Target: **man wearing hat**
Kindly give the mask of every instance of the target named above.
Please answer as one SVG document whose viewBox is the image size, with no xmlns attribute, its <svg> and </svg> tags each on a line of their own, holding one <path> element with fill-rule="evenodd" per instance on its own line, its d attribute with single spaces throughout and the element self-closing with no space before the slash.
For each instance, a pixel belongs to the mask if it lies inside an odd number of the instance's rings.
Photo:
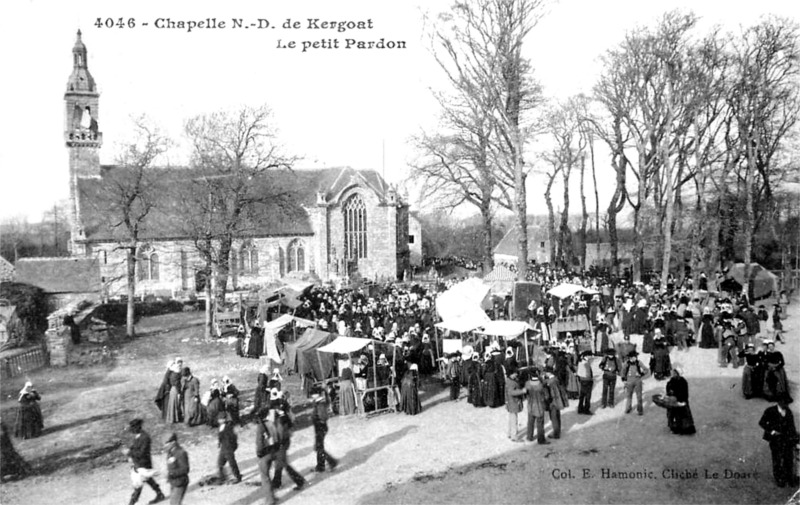
<svg viewBox="0 0 800 505">
<path fill-rule="evenodd" d="M 131 478 L 134 488 L 129 503 L 131 505 L 135 504 L 138 500 L 141 494 L 144 483 L 147 483 L 158 495 L 148 503 L 157 503 L 165 499 L 165 496 L 158 485 L 153 478 L 156 472 L 152 469 L 151 448 L 151 437 L 142 429 L 143 419 L 137 418 L 129 422 L 129 431 L 134 434 L 134 439 L 130 446 L 124 451 L 133 466 L 131 474 Z"/>
<path fill-rule="evenodd" d="M 625 414 L 630 413 L 632 409 L 632 397 L 635 391 L 637 398 L 637 411 L 639 415 L 643 415 L 642 392 L 642 382 L 648 371 L 638 358 L 638 352 L 634 350 L 628 356 L 628 358 L 622 368 L 622 380 L 625 384 L 626 400 L 626 407 Z"/>
<path fill-rule="evenodd" d="M 601 408 L 614 407 L 615 389 L 617 377 L 620 373 L 621 366 L 616 354 L 616 349 L 609 348 L 605 350 L 605 355 L 598 366 L 603 373 L 602 381 L 603 383 L 601 402 Z"/>
<path fill-rule="evenodd" d="M 190 469 L 188 455 L 184 449 L 178 443 L 177 434 L 173 432 L 168 437 L 165 443 L 167 451 L 167 465 L 168 479 L 171 488 L 170 497 L 170 505 L 181 505 L 189 483 L 189 473 Z"/>
<path fill-rule="evenodd" d="M 766 409 L 758 423 L 764 431 L 763 439 L 769 442 L 772 459 L 773 473 L 776 484 L 780 487 L 797 486 L 797 478 L 793 470 L 794 448 L 800 438 L 796 429 L 792 413 L 788 407 L 791 400 L 787 394 L 777 399 L 777 404 Z"/>
<path fill-rule="evenodd" d="M 234 431 L 234 423 L 230 421 L 225 413 L 222 412 L 218 414 L 219 431 L 218 436 L 218 443 L 219 451 L 217 463 L 219 480 L 223 482 L 225 481 L 224 467 L 226 463 L 229 465 L 233 474 L 235 483 L 239 483 L 242 479 L 235 456 L 235 452 L 238 447 L 237 435 Z"/>
<path fill-rule="evenodd" d="M 506 407 L 509 414 L 508 423 L 508 438 L 514 442 L 518 442 L 522 441 L 517 436 L 519 428 L 518 425 L 518 415 L 523 409 L 523 402 L 522 398 L 525 393 L 525 389 L 518 383 L 519 373 L 517 367 L 506 368 L 507 376 L 505 380 Z"/>
<path fill-rule="evenodd" d="M 294 417 L 291 411 L 291 406 L 282 392 L 276 389 L 272 389 L 270 393 L 270 408 L 275 410 L 275 425 L 278 437 L 279 443 L 275 457 L 275 468 L 272 483 L 272 489 L 278 489 L 281 487 L 283 470 L 285 469 L 295 484 L 295 490 L 299 490 L 305 486 L 307 482 L 288 462 L 288 452 L 291 442 L 291 430 L 293 426 Z"/>
<path fill-rule="evenodd" d="M 549 391 L 545 386 L 540 379 L 539 371 L 535 369 L 528 372 L 528 379 L 525 383 L 525 387 L 528 397 L 527 441 L 533 441 L 535 426 L 537 433 L 537 440 L 539 444 L 548 444 L 545 437 L 544 430 L 544 417 L 547 410 L 550 399 Z"/>
<path fill-rule="evenodd" d="M 273 461 L 275 461 L 280 443 L 278 431 L 276 425 L 276 410 L 268 407 L 262 407 L 257 414 L 256 439 L 256 453 L 257 457 L 262 489 L 265 494 L 265 504 L 270 505 L 275 503 L 275 497 L 272 482 L 269 476 L 269 471 Z"/>
<path fill-rule="evenodd" d="M 325 449 L 324 442 L 328 429 L 327 421 L 328 417 L 328 403 L 325 395 L 321 387 L 317 385 L 311 391 L 313 403 L 312 412 L 312 420 L 315 432 L 316 472 L 324 472 L 326 461 L 332 471 L 337 467 L 338 461 L 329 454 Z"/>
</svg>

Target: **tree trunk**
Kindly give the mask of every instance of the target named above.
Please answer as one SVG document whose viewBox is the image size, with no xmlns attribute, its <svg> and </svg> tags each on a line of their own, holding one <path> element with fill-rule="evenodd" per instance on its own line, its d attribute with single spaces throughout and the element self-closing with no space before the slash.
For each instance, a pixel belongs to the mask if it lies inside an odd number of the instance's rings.
<svg viewBox="0 0 800 505">
<path fill-rule="evenodd" d="M 555 171 L 552 176 L 549 176 L 549 180 L 544 195 L 548 211 L 548 230 L 549 252 L 549 262 L 551 266 L 555 266 L 556 256 L 556 247 L 555 218 L 552 200 L 551 191 L 556 175 Z"/>
<path fill-rule="evenodd" d="M 127 287 L 127 299 L 126 330 L 127 337 L 132 338 L 135 336 L 135 303 L 136 281 L 135 259 L 136 246 L 130 246 L 126 248 Z"/>
<path fill-rule="evenodd" d="M 597 266 L 602 266 L 600 246 L 601 241 L 600 228 L 600 220 L 599 211 L 600 207 L 599 202 L 599 196 L 597 182 L 595 160 L 593 139 L 590 135 L 589 140 L 590 155 L 595 202 L 595 217 L 596 239 L 596 261 L 600 264 Z"/>
<path fill-rule="evenodd" d="M 758 151 L 758 138 L 748 143 L 747 150 L 747 167 L 744 180 L 746 197 L 745 211 L 742 225 L 744 248 L 743 253 L 745 288 L 749 294 L 750 275 L 754 226 L 753 191 L 753 179 L 755 174 L 756 154 Z"/>
<path fill-rule="evenodd" d="M 204 336 L 206 340 L 211 340 L 213 333 L 213 314 L 215 303 L 212 287 L 213 272 L 211 266 L 211 262 L 207 260 L 206 265 L 206 269 L 205 284 L 204 288 L 206 301 L 205 308 L 205 326 Z"/>
<path fill-rule="evenodd" d="M 665 173 L 666 185 L 664 199 L 666 206 L 664 220 L 661 226 L 661 237 L 663 237 L 663 248 L 661 260 L 661 289 L 665 291 L 670 270 L 672 239 L 675 200 L 674 202 L 674 186 L 677 182 L 677 178 L 673 171 L 674 171 L 672 159 L 670 155 L 669 145 L 671 140 L 672 130 L 673 109 L 671 99 L 671 86 L 669 82 L 667 85 L 667 103 L 666 126 L 661 145 L 661 152 L 662 168 Z"/>
<path fill-rule="evenodd" d="M 516 224 L 518 231 L 518 278 L 522 280 L 526 279 L 528 259 L 528 244 L 526 188 L 525 189 L 526 178 L 522 161 L 520 134 L 517 128 L 516 135 L 516 151 L 514 155 L 515 195 L 514 199 L 516 214 Z"/>
<path fill-rule="evenodd" d="M 484 258 L 483 262 L 484 266 L 484 272 L 487 273 L 491 272 L 494 264 L 493 259 L 493 242 L 492 223 L 493 221 L 490 209 L 488 205 L 484 205 L 481 211 L 483 226 Z"/>
<path fill-rule="evenodd" d="M 585 170 L 585 153 L 581 153 L 580 170 L 580 194 L 582 209 L 582 216 L 580 230 L 580 241 L 578 254 L 580 259 L 580 267 L 583 272 L 586 268 L 586 230 L 588 219 L 588 214 L 586 204 L 586 199 L 584 190 Z"/>
<path fill-rule="evenodd" d="M 569 182 L 571 167 L 568 166 L 561 170 L 564 184 L 564 194 L 563 192 L 564 207 L 562 211 L 559 229 L 558 254 L 558 260 L 561 267 L 568 270 L 571 266 L 571 253 L 569 245 L 571 237 L 569 237 L 570 231 L 568 222 L 569 214 L 569 206 L 570 202 L 569 195 Z"/>
</svg>

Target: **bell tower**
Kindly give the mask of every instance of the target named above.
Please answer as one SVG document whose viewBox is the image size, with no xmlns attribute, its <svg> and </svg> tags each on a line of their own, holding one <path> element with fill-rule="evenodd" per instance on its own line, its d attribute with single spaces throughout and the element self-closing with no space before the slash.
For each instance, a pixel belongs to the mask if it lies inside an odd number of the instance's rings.
<svg viewBox="0 0 800 505">
<path fill-rule="evenodd" d="M 72 255 L 82 255 L 86 248 L 80 243 L 85 242 L 85 236 L 81 222 L 78 179 L 100 177 L 99 150 L 102 144 L 102 134 L 99 129 L 99 94 L 94 80 L 88 69 L 87 49 L 82 41 L 80 29 L 78 30 L 75 44 L 72 50 L 73 62 L 73 69 L 68 81 L 64 97 L 65 103 L 65 115 L 64 138 L 69 155 L 71 237 L 70 246 Z"/>
</svg>

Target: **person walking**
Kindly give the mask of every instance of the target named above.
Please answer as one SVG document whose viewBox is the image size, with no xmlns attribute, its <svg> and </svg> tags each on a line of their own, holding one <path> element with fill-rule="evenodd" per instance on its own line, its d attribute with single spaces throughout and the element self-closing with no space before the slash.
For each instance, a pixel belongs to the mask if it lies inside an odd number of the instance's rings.
<svg viewBox="0 0 800 505">
<path fill-rule="evenodd" d="M 236 459 L 235 452 L 238 447 L 238 439 L 234 429 L 234 423 L 228 419 L 227 414 L 221 413 L 218 416 L 219 431 L 218 434 L 218 446 L 219 450 L 217 462 L 218 472 L 218 477 L 221 483 L 225 481 L 224 467 L 226 463 L 229 465 L 234 477 L 234 483 L 239 483 L 242 479 Z"/>
<path fill-rule="evenodd" d="M 168 437 L 165 443 L 165 447 L 167 451 L 167 464 L 168 480 L 170 484 L 170 505 L 178 505 L 182 504 L 189 482 L 189 474 L 190 470 L 188 454 L 179 444 L 177 434 L 173 432 Z"/>
<path fill-rule="evenodd" d="M 505 387 L 506 401 L 506 408 L 509 414 L 508 421 L 508 438 L 513 442 L 520 442 L 518 435 L 519 426 L 518 425 L 518 415 L 523 409 L 523 402 L 522 398 L 525 393 L 525 389 L 518 383 L 519 374 L 517 368 L 508 368 Z"/>
<path fill-rule="evenodd" d="M 123 451 L 132 465 L 131 478 L 134 489 L 128 505 L 136 504 L 142 492 L 143 485 L 146 483 L 156 492 L 156 497 L 148 503 L 152 504 L 157 503 L 166 498 L 159 486 L 154 479 L 156 472 L 152 469 L 151 446 L 151 439 L 148 433 L 142 429 L 143 423 L 143 419 L 137 418 L 129 421 L 129 430 L 134 436 L 132 443 Z"/>
<path fill-rule="evenodd" d="M 313 402 L 312 413 L 312 420 L 315 432 L 316 472 L 323 472 L 327 461 L 331 471 L 334 471 L 339 462 L 325 450 L 324 442 L 328 429 L 327 421 L 328 417 L 328 405 L 327 400 L 321 387 L 317 385 L 312 388 L 312 398 Z"/>
<path fill-rule="evenodd" d="M 637 398 L 637 411 L 639 415 L 643 415 L 642 392 L 643 385 L 642 382 L 648 371 L 638 358 L 638 351 L 633 351 L 628 355 L 628 359 L 623 366 L 622 371 L 622 380 L 625 384 L 626 400 L 626 414 L 630 413 L 632 409 L 632 397 L 635 392 Z"/>
<path fill-rule="evenodd" d="M 536 427 L 537 435 L 537 440 L 539 444 L 548 444 L 544 432 L 544 416 L 547 411 L 547 407 L 550 400 L 549 396 L 549 392 L 540 379 L 539 370 L 533 369 L 528 374 L 528 378 L 525 384 L 525 389 L 528 396 L 528 420 L 526 437 L 528 441 L 533 441 L 534 431 L 534 426 Z"/>
<path fill-rule="evenodd" d="M 267 407 L 262 407 L 257 416 L 256 438 L 255 443 L 262 489 L 264 492 L 265 505 L 271 505 L 275 503 L 275 497 L 272 482 L 269 476 L 269 471 L 273 461 L 275 461 L 279 446 L 278 432 L 276 426 L 276 411 Z"/>
<path fill-rule="evenodd" d="M 767 408 L 764 412 L 759 422 L 759 426 L 764 430 L 763 439 L 769 443 L 772 459 L 774 481 L 779 487 L 794 486 L 798 484 L 796 475 L 793 470 L 794 450 L 795 446 L 800 439 L 794 422 L 793 415 L 788 406 L 791 400 L 787 395 L 777 399 L 777 404 Z"/>
<path fill-rule="evenodd" d="M 272 480 L 272 488 L 275 490 L 280 488 L 282 484 L 282 473 L 285 468 L 290 477 L 295 484 L 295 490 L 299 490 L 306 486 L 307 482 L 303 476 L 294 468 L 288 463 L 288 452 L 291 442 L 291 431 L 293 427 L 293 416 L 291 412 L 291 406 L 280 391 L 273 389 L 271 393 L 271 409 L 275 409 L 275 424 L 278 440 L 278 444 L 277 451 L 275 455 L 275 465 L 274 474 Z"/>
</svg>

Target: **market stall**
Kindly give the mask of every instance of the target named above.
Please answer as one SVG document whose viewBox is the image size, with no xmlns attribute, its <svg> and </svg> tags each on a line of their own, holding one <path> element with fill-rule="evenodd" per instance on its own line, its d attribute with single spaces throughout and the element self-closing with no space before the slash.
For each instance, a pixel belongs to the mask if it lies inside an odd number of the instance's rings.
<svg viewBox="0 0 800 505">
<path fill-rule="evenodd" d="M 348 355 L 362 351 L 365 347 L 369 346 L 372 356 L 372 384 L 368 382 L 363 390 L 356 390 L 356 403 L 359 409 L 359 414 L 366 415 L 365 406 L 365 397 L 373 393 L 376 409 L 370 413 L 377 413 L 385 411 L 395 412 L 395 399 L 397 393 L 395 391 L 396 383 L 393 377 L 388 385 L 378 384 L 376 347 L 381 345 L 391 347 L 392 353 L 392 367 L 394 371 L 396 364 L 396 358 L 392 344 L 382 341 L 364 338 L 340 336 L 326 345 L 317 348 L 317 353 L 336 354 Z M 386 406 L 378 408 L 379 404 L 379 398 L 385 391 L 387 399 Z"/>
</svg>

